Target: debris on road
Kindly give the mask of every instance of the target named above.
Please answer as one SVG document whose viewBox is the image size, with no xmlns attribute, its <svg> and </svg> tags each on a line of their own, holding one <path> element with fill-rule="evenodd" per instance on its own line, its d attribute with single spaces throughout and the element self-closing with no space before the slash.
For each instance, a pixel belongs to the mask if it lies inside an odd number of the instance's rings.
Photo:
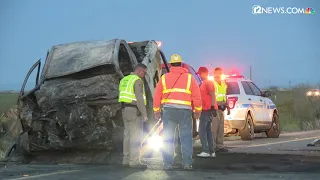
<svg viewBox="0 0 320 180">
<path fill-rule="evenodd" d="M 308 144 L 306 145 L 309 146 L 320 146 L 320 138 L 316 139 L 315 140 Z"/>
</svg>

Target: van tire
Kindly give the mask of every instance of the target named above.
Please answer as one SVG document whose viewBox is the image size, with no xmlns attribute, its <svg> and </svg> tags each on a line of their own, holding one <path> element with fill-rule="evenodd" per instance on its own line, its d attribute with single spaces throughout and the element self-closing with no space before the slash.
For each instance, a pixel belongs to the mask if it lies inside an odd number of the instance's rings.
<svg viewBox="0 0 320 180">
<path fill-rule="evenodd" d="M 240 135 L 242 140 L 250 140 L 254 139 L 254 127 L 252 118 L 250 114 L 247 114 L 245 127 L 244 129 L 239 131 Z"/>
<path fill-rule="evenodd" d="M 278 138 L 280 134 L 280 125 L 279 118 L 278 114 L 274 112 L 273 117 L 272 124 L 269 130 L 266 131 L 266 134 L 268 138 Z"/>
</svg>

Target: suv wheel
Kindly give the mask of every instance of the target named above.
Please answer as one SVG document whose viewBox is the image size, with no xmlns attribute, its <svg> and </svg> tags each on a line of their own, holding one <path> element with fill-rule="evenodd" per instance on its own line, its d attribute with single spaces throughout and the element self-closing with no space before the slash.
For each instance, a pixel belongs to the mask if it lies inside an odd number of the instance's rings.
<svg viewBox="0 0 320 180">
<path fill-rule="evenodd" d="M 273 115 L 273 119 L 271 128 L 270 129 L 266 131 L 266 134 L 268 138 L 278 138 L 280 134 L 280 126 L 279 117 L 275 112 Z"/>
<path fill-rule="evenodd" d="M 253 122 L 252 118 L 250 114 L 248 114 L 246 120 L 245 128 L 244 129 L 239 131 L 240 133 L 241 139 L 244 140 L 252 140 L 254 137 L 254 129 Z"/>
</svg>

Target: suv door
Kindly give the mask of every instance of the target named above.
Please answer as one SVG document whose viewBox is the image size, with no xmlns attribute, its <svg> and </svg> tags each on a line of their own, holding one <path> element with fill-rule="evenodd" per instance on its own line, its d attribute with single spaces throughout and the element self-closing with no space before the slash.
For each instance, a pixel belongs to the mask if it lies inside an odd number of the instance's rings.
<svg viewBox="0 0 320 180">
<path fill-rule="evenodd" d="M 19 100 L 22 100 L 29 95 L 33 93 L 37 90 L 39 89 L 39 76 L 41 64 L 41 60 L 40 59 L 34 64 L 33 65 L 28 72 L 25 78 L 21 88 L 20 93 L 18 100 L 19 103 Z M 25 88 L 30 76 L 32 73 L 37 67 L 36 81 L 35 86 L 34 88 L 27 92 L 25 92 Z"/>
<path fill-rule="evenodd" d="M 260 101 L 260 97 L 257 95 L 255 93 L 250 86 L 250 82 L 246 81 L 241 81 L 241 83 L 244 89 L 246 96 L 246 100 L 249 104 L 250 107 L 251 105 L 251 109 L 253 112 L 253 118 L 255 125 L 263 120 L 262 110 L 263 108 L 262 101 Z"/>
<path fill-rule="evenodd" d="M 262 108 L 261 109 L 261 120 L 262 122 L 267 124 L 270 123 L 270 119 L 271 120 L 268 115 L 268 104 L 266 102 L 266 98 L 262 96 L 261 90 L 252 82 L 248 82 L 248 83 L 253 91 L 255 95 L 255 97 L 256 95 L 261 103 Z"/>
</svg>

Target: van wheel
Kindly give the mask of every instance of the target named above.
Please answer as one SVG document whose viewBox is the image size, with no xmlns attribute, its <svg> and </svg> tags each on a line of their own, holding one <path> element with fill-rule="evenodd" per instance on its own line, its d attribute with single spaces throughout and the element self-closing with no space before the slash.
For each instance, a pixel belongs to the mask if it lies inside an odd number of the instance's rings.
<svg viewBox="0 0 320 180">
<path fill-rule="evenodd" d="M 270 129 L 266 131 L 266 134 L 268 138 L 278 138 L 280 134 L 280 126 L 279 117 L 276 112 L 275 114 L 274 112 L 273 117 L 273 119 L 271 128 Z"/>
<path fill-rule="evenodd" d="M 245 128 L 244 129 L 239 131 L 240 135 L 242 140 L 252 140 L 254 137 L 254 129 L 253 122 L 252 118 L 250 114 L 248 114 L 246 120 Z"/>
</svg>

